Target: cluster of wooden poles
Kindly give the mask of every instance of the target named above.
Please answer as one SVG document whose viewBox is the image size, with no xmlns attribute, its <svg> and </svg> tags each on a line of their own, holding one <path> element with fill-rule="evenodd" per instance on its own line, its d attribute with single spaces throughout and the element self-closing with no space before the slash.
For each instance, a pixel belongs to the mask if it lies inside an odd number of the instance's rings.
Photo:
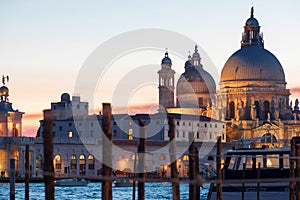
<svg viewBox="0 0 300 200">
<path fill-rule="evenodd" d="M 112 189 L 112 183 L 113 179 L 112 172 L 112 114 L 111 105 L 108 103 L 103 103 L 103 115 L 102 128 L 104 135 L 102 149 L 103 147 L 102 182 L 102 200 L 112 200 L 113 196 Z M 44 110 L 44 131 L 43 135 L 44 143 L 44 172 L 45 194 L 45 200 L 54 200 L 55 182 L 53 160 L 53 142 L 52 123 L 54 119 L 51 110 Z M 199 173 L 199 153 L 194 143 L 194 136 L 189 134 L 189 200 L 200 200 L 200 187 L 202 182 Z M 175 137 L 175 119 L 171 117 L 169 119 L 169 138 L 170 142 L 169 151 L 171 164 L 170 165 L 171 170 L 172 194 L 173 200 L 180 200 L 180 193 L 179 180 L 177 166 Z M 139 120 L 139 124 L 140 128 L 139 133 L 139 141 L 137 151 L 139 155 L 138 164 L 138 172 L 142 172 L 145 165 L 144 153 L 146 152 L 146 128 L 145 123 L 141 120 Z M 133 200 L 135 200 L 135 183 L 137 180 L 138 196 L 138 200 L 145 200 L 145 184 L 146 180 L 145 173 L 137 173 L 137 177 L 135 179 L 133 187 Z M 25 200 L 29 200 L 29 145 L 26 145 L 25 158 Z M 15 200 L 15 160 L 11 158 L 10 165 L 11 170 L 10 179 L 10 199 Z M 221 156 L 217 161 L 217 167 L 219 167 L 218 176 L 221 174 L 220 167 L 221 169 Z M 219 194 L 221 194 L 221 184 L 218 185 Z M 218 144 L 221 145 L 221 137 L 218 140 Z M 221 152 L 221 146 L 218 151 Z"/>
</svg>

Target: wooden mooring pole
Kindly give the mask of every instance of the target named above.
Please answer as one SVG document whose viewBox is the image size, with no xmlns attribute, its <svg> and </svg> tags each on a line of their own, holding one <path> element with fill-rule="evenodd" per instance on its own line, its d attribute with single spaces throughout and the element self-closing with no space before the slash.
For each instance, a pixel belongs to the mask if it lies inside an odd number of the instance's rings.
<svg viewBox="0 0 300 200">
<path fill-rule="evenodd" d="M 189 187 L 189 199 L 192 200 L 197 200 L 197 175 L 199 174 L 196 174 L 196 156 L 194 138 L 194 133 L 192 132 L 190 133 L 189 134 L 189 171 L 189 182 L 190 180 Z"/>
<path fill-rule="evenodd" d="M 111 121 L 112 123 L 111 108 L 111 104 L 109 103 L 104 103 L 102 104 L 103 112 L 102 129 L 104 134 L 103 133 L 102 148 L 103 157 L 102 172 L 102 199 L 105 200 L 112 200 L 112 167 L 111 169 L 112 163 L 112 126 Z"/>
<path fill-rule="evenodd" d="M 30 177 L 29 156 L 29 145 L 26 145 L 25 150 L 25 200 L 29 200 L 29 187 Z"/>
<path fill-rule="evenodd" d="M 145 171 L 144 173 L 145 165 L 145 161 L 146 143 L 146 127 L 144 122 L 140 119 L 138 120 L 140 128 L 139 132 L 139 136 L 138 153 L 139 157 L 138 161 L 138 175 L 139 179 L 138 184 L 138 200 L 144 200 L 145 198 Z"/>
<path fill-rule="evenodd" d="M 9 175 L 10 181 L 10 200 L 15 200 L 15 159 L 10 159 L 10 171 Z"/>
<path fill-rule="evenodd" d="M 245 186 L 245 173 L 246 163 L 243 163 L 243 167 L 242 178 L 242 200 L 246 199 L 244 198 Z"/>
<path fill-rule="evenodd" d="M 290 200 L 294 200 L 295 194 L 294 195 L 295 190 L 294 189 L 295 173 L 295 156 L 296 152 L 295 147 L 296 147 L 296 143 L 294 138 L 292 138 L 290 144 L 291 148 L 290 155 L 290 181 L 289 186 L 290 190 L 289 188 L 290 193 L 289 194 Z"/>
<path fill-rule="evenodd" d="M 296 144 L 296 180 L 297 178 L 296 183 L 296 199 L 299 200 L 300 200 L 300 179 L 299 181 L 300 175 L 300 144 Z"/>
<path fill-rule="evenodd" d="M 168 118 L 169 124 L 169 139 L 170 143 L 169 150 L 171 165 L 171 171 L 172 189 L 172 199 L 175 200 L 179 200 L 180 198 L 180 191 L 178 175 L 177 167 L 176 152 L 175 130 L 175 121 L 174 117 L 170 117 Z"/>
<path fill-rule="evenodd" d="M 217 172 L 217 200 L 222 200 L 222 177 L 221 164 L 221 160 L 222 148 L 221 137 L 218 137 L 217 144 L 217 152 L 216 159 L 217 163 L 216 161 L 217 170 L 216 168 Z"/>
<path fill-rule="evenodd" d="M 260 174 L 261 168 L 260 170 L 261 166 L 261 164 L 259 161 L 258 165 L 257 178 L 258 183 L 257 181 L 257 200 L 260 200 Z"/>
<path fill-rule="evenodd" d="M 55 185 L 54 184 L 54 176 L 53 155 L 53 132 L 52 128 L 53 120 L 54 119 L 51 110 L 44 110 L 44 128 L 43 135 L 44 163 L 44 173 L 45 193 L 45 199 L 48 200 L 54 200 Z"/>
</svg>

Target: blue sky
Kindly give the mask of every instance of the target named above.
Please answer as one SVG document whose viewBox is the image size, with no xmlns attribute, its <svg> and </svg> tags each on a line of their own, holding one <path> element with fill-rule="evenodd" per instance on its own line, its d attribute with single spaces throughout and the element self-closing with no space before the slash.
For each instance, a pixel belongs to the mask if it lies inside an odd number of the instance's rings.
<svg viewBox="0 0 300 200">
<path fill-rule="evenodd" d="M 220 71 L 230 55 L 240 48 L 240 42 L 244 24 L 246 20 L 250 15 L 250 9 L 253 4 L 255 11 L 254 16 L 258 19 L 264 34 L 265 48 L 272 52 L 280 61 L 285 71 L 288 88 L 300 88 L 299 69 L 299 52 L 300 40 L 299 36 L 300 28 L 300 15 L 299 11 L 300 4 L 298 0 L 276 1 L 173 1 L 169 0 L 163 1 L 97 1 L 93 0 L 85 1 L 81 0 L 45 1 L 30 0 L 26 1 L 2 1 L 0 3 L 0 23 L 1 27 L 0 48 L 0 68 L 1 74 L 10 75 L 11 82 L 7 84 L 10 89 L 10 99 L 14 104 L 14 108 L 26 112 L 24 124 L 24 133 L 30 135 L 32 131 L 37 129 L 39 119 L 43 109 L 49 108 L 50 102 L 58 100 L 62 92 L 74 93 L 74 85 L 78 72 L 87 58 L 95 48 L 112 37 L 121 33 L 142 28 L 157 28 L 170 30 L 183 34 L 197 42 L 206 52 Z M 179 74 L 183 71 L 183 60 L 175 59 L 173 64 Z M 153 55 L 153 63 L 159 64 L 164 54 L 161 51 L 161 55 Z M 121 69 L 126 71 L 126 65 Z M 131 63 L 127 58 L 126 64 Z"/>
</svg>

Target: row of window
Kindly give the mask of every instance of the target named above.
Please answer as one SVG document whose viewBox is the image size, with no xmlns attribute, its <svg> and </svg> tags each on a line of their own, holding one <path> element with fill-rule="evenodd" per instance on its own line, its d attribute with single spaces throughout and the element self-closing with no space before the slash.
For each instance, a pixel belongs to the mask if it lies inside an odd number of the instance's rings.
<svg viewBox="0 0 300 200">
<path fill-rule="evenodd" d="M 192 122 L 184 122 L 184 120 L 181 124 L 183 126 L 192 126 Z M 213 124 L 211 123 L 209 123 L 209 127 L 212 128 L 213 126 Z M 180 121 L 177 121 L 176 123 L 178 127 L 180 124 Z M 208 127 L 208 123 L 204 123 L 204 127 Z M 217 128 L 218 128 L 218 124 L 214 124 L 214 127 Z M 201 126 L 199 125 L 201 124 L 197 123 L 197 127 Z M 226 127 L 224 125 L 223 124 L 222 128 Z"/>
<path fill-rule="evenodd" d="M 199 139 L 201 135 L 200 132 L 192 133 L 194 132 L 185 132 L 183 131 L 181 135 L 179 131 L 177 131 L 177 138 L 185 138 L 187 137 L 188 139 L 188 134 L 194 134 L 197 139 Z M 213 139 L 213 137 L 212 133 L 209 133 L 209 139 Z M 205 139 L 207 134 L 208 133 L 202 133 L 202 137 L 203 135 Z"/>
<path fill-rule="evenodd" d="M 79 165 L 80 173 L 85 173 L 86 167 L 86 158 L 84 154 L 81 154 L 79 157 Z M 60 170 L 62 167 L 62 162 L 61 155 L 59 154 L 57 154 L 54 159 L 54 163 L 55 167 L 56 170 Z M 76 170 L 77 168 L 77 161 L 78 163 L 77 157 L 74 153 L 70 158 L 71 159 L 70 164 L 70 169 L 72 170 Z M 88 158 L 87 162 L 88 164 L 88 169 L 93 170 L 91 169 L 95 169 L 95 160 L 93 155 L 89 155 Z"/>
</svg>

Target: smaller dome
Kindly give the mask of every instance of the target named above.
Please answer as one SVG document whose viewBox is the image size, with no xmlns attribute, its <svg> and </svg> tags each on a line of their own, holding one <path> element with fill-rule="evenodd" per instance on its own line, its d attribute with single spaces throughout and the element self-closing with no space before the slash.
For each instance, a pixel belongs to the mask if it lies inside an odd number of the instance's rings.
<svg viewBox="0 0 300 200">
<path fill-rule="evenodd" d="M 6 86 L 2 86 L 1 88 L 0 86 L 0 96 L 8 96 L 9 92 L 9 90 Z"/>
<path fill-rule="evenodd" d="M 197 52 L 193 53 L 193 56 L 191 57 L 196 58 L 200 58 L 200 54 Z"/>
<path fill-rule="evenodd" d="M 61 96 L 61 102 L 70 102 L 70 95 L 67 93 L 63 93 Z"/>
<path fill-rule="evenodd" d="M 187 60 L 185 63 L 185 68 L 189 68 L 192 67 L 192 64 L 190 60 Z"/>
<path fill-rule="evenodd" d="M 259 22 L 258 21 L 256 18 L 250 17 L 252 18 L 247 19 L 246 24 L 245 22 L 245 26 L 253 26 L 251 27 L 255 26 L 259 26 Z"/>
<path fill-rule="evenodd" d="M 165 56 L 162 60 L 161 64 L 164 65 L 172 65 L 172 62 L 168 55 L 168 51 L 167 53 L 166 51 Z"/>
</svg>

